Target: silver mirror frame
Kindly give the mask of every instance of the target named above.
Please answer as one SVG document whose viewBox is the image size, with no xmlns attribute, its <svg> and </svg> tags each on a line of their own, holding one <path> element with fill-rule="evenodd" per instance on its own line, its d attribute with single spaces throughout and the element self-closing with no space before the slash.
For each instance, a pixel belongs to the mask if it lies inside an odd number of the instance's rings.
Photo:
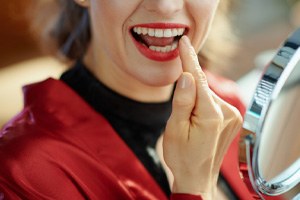
<svg viewBox="0 0 300 200">
<path fill-rule="evenodd" d="M 277 53 L 270 63 L 267 66 L 257 86 L 252 100 L 248 108 L 244 117 L 243 132 L 240 142 L 240 164 L 243 163 L 247 165 L 249 178 L 252 185 L 252 189 L 258 194 L 261 199 L 263 199 L 262 194 L 270 196 L 278 196 L 288 191 L 297 185 L 300 181 L 300 162 L 299 160 L 279 176 L 281 177 L 267 182 L 261 175 L 258 164 L 258 154 L 260 146 L 261 135 L 266 116 L 272 103 L 277 97 L 292 71 L 295 67 L 300 68 L 300 27 L 291 35 L 288 38 L 279 49 Z"/>
</svg>

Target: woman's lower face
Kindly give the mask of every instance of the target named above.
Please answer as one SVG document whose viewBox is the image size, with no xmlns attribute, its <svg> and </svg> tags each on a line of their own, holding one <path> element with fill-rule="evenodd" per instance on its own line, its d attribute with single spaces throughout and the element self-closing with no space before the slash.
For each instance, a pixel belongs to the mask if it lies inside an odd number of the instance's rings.
<svg viewBox="0 0 300 200">
<path fill-rule="evenodd" d="M 103 80 L 109 84 L 124 82 L 124 86 L 130 87 L 131 83 L 135 85 L 139 84 L 152 87 L 165 86 L 175 82 L 182 72 L 182 65 L 179 57 L 178 42 L 182 35 L 187 35 L 190 39 L 196 51 L 199 51 L 204 42 L 219 1 L 217 0 L 132 0 L 128 1 L 114 0 L 90 0 L 89 9 L 91 21 L 92 31 L 91 56 L 87 56 L 93 72 L 97 74 L 99 79 Z"/>
</svg>

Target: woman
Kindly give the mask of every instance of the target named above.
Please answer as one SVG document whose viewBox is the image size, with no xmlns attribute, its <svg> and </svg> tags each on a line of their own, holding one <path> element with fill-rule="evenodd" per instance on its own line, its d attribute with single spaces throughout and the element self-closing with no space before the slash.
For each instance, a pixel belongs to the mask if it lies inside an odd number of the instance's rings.
<svg viewBox="0 0 300 200">
<path fill-rule="evenodd" d="M 217 181 L 224 156 L 241 126 L 241 116 L 236 107 L 243 111 L 243 107 L 235 93 L 230 90 L 234 88 L 231 82 L 203 71 L 199 64 L 196 52 L 200 51 L 208 35 L 211 24 L 219 3 L 219 0 L 135 0 L 129 1 L 107 0 L 66 0 L 58 2 L 62 9 L 51 36 L 56 39 L 59 48 L 66 57 L 77 61 L 74 67 L 63 74 L 60 81 L 51 79 L 24 87 L 25 103 L 23 111 L 7 124 L 2 130 L 0 157 L 2 163 L 0 169 L 0 189 L 5 199 L 166 199 L 171 190 L 171 199 L 215 199 L 218 191 Z M 223 163 L 221 182 L 226 185 L 223 193 L 227 188 L 235 197 L 245 199 L 251 197 L 238 175 L 236 159 L 236 146 L 232 146 Z M 156 153 L 156 148 L 164 153 L 159 157 Z M 164 169 L 170 172 L 167 179 Z M 211 83 L 209 88 L 207 80 Z"/>
</svg>

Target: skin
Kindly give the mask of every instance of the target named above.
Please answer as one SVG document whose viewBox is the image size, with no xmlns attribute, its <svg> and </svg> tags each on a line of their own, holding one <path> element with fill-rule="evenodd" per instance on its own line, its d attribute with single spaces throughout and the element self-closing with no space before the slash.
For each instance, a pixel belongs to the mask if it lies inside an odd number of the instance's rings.
<svg viewBox="0 0 300 200">
<path fill-rule="evenodd" d="M 218 0 L 133 0 L 129 1 L 113 0 L 75 0 L 80 5 L 88 8 L 90 14 L 92 31 L 92 39 L 87 53 L 84 58 L 84 62 L 97 78 L 112 89 L 121 94 L 135 100 L 145 102 L 162 102 L 170 98 L 174 82 L 178 80 L 174 96 L 172 113 L 166 127 L 166 131 L 163 137 L 163 154 L 165 162 L 170 169 L 174 178 L 172 192 L 179 193 L 199 194 L 205 199 L 213 199 L 215 193 L 217 178 L 219 173 L 221 162 L 228 147 L 241 125 L 241 116 L 237 110 L 222 100 L 209 89 L 205 76 L 198 62 L 196 52 L 199 52 L 206 38 L 216 9 L 218 4 Z M 148 59 L 139 52 L 134 45 L 129 32 L 129 27 L 137 24 L 152 23 L 156 22 L 179 23 L 187 25 L 189 29 L 188 34 L 181 39 L 179 44 L 180 56 L 170 61 L 160 62 Z"/>
</svg>

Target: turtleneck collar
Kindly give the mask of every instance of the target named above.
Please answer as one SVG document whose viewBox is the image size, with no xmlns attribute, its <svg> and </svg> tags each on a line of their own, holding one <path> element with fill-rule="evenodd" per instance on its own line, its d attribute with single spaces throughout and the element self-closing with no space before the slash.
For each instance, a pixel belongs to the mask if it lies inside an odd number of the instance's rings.
<svg viewBox="0 0 300 200">
<path fill-rule="evenodd" d="M 99 81 L 84 65 L 81 61 L 78 61 L 73 68 L 63 74 L 61 78 L 64 81 L 82 96 L 92 107 L 105 116 L 110 115 L 134 123 L 142 124 L 146 126 L 164 126 L 170 114 L 171 110 L 171 98 L 168 102 L 154 103 L 149 103 L 139 102 L 128 98 L 119 94 L 108 87 Z"/>
</svg>

